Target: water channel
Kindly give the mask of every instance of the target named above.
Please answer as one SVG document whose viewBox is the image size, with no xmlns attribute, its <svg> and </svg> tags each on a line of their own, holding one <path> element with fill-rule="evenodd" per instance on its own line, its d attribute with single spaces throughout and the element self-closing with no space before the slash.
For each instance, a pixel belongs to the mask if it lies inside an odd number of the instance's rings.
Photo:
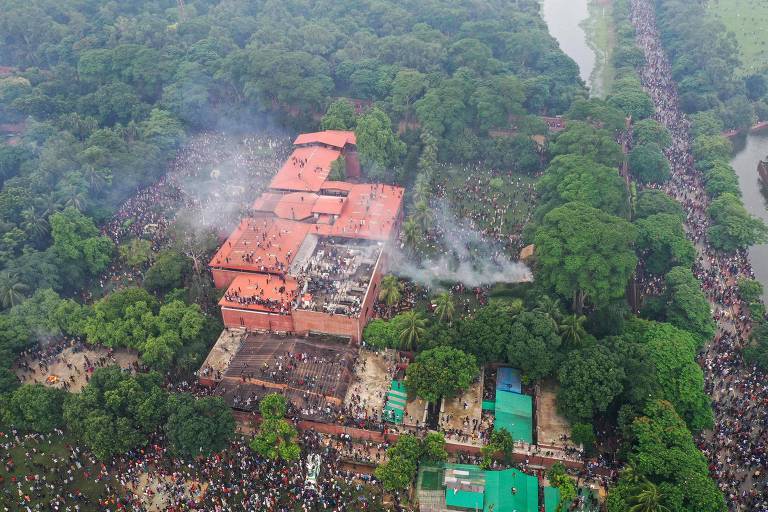
<svg viewBox="0 0 768 512">
<path fill-rule="evenodd" d="M 600 89 L 592 80 L 597 60 L 596 52 L 590 47 L 588 35 L 584 27 L 589 17 L 589 0 L 541 0 L 543 18 L 547 24 L 550 34 L 557 40 L 562 50 L 578 64 L 582 80 L 596 93 L 595 89 Z"/>
<path fill-rule="evenodd" d="M 768 223 L 768 184 L 761 180 L 757 170 L 760 161 L 768 159 L 768 130 L 764 129 L 760 132 L 737 136 L 733 141 L 734 145 L 734 156 L 730 163 L 737 173 L 745 207 L 751 214 L 761 218 Z M 757 278 L 763 285 L 765 290 L 768 291 L 768 244 L 763 244 L 750 247 L 750 260 Z M 764 298 L 768 299 L 768 292 Z"/>
<path fill-rule="evenodd" d="M 590 4 L 598 0 L 541 0 L 542 14 L 550 33 L 558 42 L 562 50 L 578 64 L 581 77 L 596 96 L 603 92 L 599 77 L 600 73 L 595 72 L 598 57 L 595 51 L 590 45 L 590 37 L 585 29 L 590 17 Z M 768 223 L 768 183 L 762 183 L 756 170 L 760 161 L 768 159 L 768 129 L 734 138 L 734 156 L 731 162 L 738 176 L 745 206 L 750 213 L 763 219 Z M 768 301 L 768 244 L 753 246 L 750 250 L 750 258 L 757 278 L 764 286 Z"/>
</svg>

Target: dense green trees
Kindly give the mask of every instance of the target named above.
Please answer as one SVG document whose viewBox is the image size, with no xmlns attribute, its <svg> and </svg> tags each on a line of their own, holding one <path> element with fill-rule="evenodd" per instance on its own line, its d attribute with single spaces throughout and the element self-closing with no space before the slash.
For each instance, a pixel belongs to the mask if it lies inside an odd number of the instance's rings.
<svg viewBox="0 0 768 512">
<path fill-rule="evenodd" d="M 37 432 L 46 433 L 63 426 L 62 409 L 66 392 L 38 384 L 20 386 L 11 393 L 3 398 L 0 407 L 0 418 L 3 424 L 28 432 Z"/>
<path fill-rule="evenodd" d="M 625 375 L 623 370 L 614 355 L 603 346 L 594 346 L 570 352 L 567 363 L 559 369 L 558 378 L 561 386 L 558 392 L 557 405 L 560 412 L 573 422 L 591 422 L 595 415 L 606 411 L 612 403 L 613 399 L 622 392 Z"/>
<path fill-rule="evenodd" d="M 298 432 L 295 426 L 284 418 L 287 408 L 287 402 L 284 396 L 274 393 L 265 396 L 259 404 L 262 421 L 256 436 L 252 440 L 249 447 L 263 457 L 275 461 L 293 461 L 299 459 L 301 450 L 297 442 Z"/>
<path fill-rule="evenodd" d="M 637 180 L 643 183 L 661 184 L 667 181 L 670 176 L 670 167 L 668 161 L 662 152 L 660 147 L 654 142 L 647 143 L 635 146 L 630 153 L 629 158 L 629 164 L 631 172 Z"/>
<path fill-rule="evenodd" d="M 81 332 L 85 334 L 89 343 L 98 343 L 111 347 L 126 347 L 138 350 L 144 363 L 155 369 L 168 370 L 183 346 L 197 342 L 205 324 L 205 318 L 198 305 L 188 305 L 180 301 L 174 301 L 161 305 L 144 288 L 126 288 L 112 294 L 97 302 L 87 316 L 80 327 Z"/>
<path fill-rule="evenodd" d="M 551 210 L 566 203 L 576 201 L 612 214 L 623 217 L 627 215 L 628 205 L 626 186 L 616 169 L 596 163 L 588 157 L 570 154 L 553 158 L 537 186 L 540 196 L 540 205 L 537 209 L 536 216 L 540 219 Z"/>
<path fill-rule="evenodd" d="M 415 362 L 410 364 L 406 371 L 406 386 L 410 392 L 430 402 L 437 402 L 443 398 L 451 398 L 459 394 L 468 388 L 478 375 L 478 367 L 475 357 L 460 350 L 450 347 L 439 347 L 422 352 L 417 355 Z"/>
<path fill-rule="evenodd" d="M 636 236 L 635 229 L 628 222 L 581 203 L 568 203 L 553 210 L 547 214 L 535 237 L 537 279 L 545 286 L 552 289 L 562 296 L 572 300 L 574 310 L 579 313 L 587 300 L 597 306 L 605 304 L 611 300 L 623 296 L 627 282 L 637 263 L 632 247 Z"/>
<path fill-rule="evenodd" d="M 643 347 L 642 356 L 652 370 L 652 379 L 646 383 L 652 384 L 652 388 L 641 389 L 646 396 L 641 398 L 641 404 L 650 397 L 660 398 L 671 402 L 680 416 L 684 418 L 690 429 L 696 432 L 712 427 L 713 419 L 710 401 L 704 390 L 703 373 L 695 358 L 702 343 L 694 335 L 670 324 L 654 322 L 633 321 L 623 335 L 624 341 L 631 344 L 638 344 Z M 635 380 L 634 385 L 639 385 Z"/>
<path fill-rule="evenodd" d="M 431 432 L 422 440 L 410 434 L 401 434 L 396 443 L 387 450 L 387 461 L 376 468 L 375 475 L 382 483 L 385 489 L 389 491 L 403 490 L 409 487 L 415 475 L 420 462 L 440 463 L 447 459 L 447 453 L 444 448 L 445 440 L 443 434 Z"/>
<path fill-rule="evenodd" d="M 662 148 L 667 148 L 671 146 L 672 142 L 671 135 L 667 129 L 657 121 L 652 119 L 644 119 L 633 123 L 633 141 L 636 146 L 640 146 L 652 143 Z"/>
<path fill-rule="evenodd" d="M 206 397 L 198 399 L 189 394 L 176 394 L 169 397 L 167 406 L 169 414 L 165 429 L 171 444 L 176 452 L 187 457 L 206 456 L 225 448 L 234 433 L 235 423 L 231 409 L 221 397 Z"/>
<path fill-rule="evenodd" d="M 507 361 L 515 367 L 521 369 L 526 380 L 535 381 L 552 373 L 555 369 L 562 340 L 557 331 L 556 327 L 548 316 L 542 313 L 532 312 L 523 312 L 516 316 L 509 330 L 509 342 L 507 346 Z"/>
<path fill-rule="evenodd" d="M 768 227 L 759 219 L 749 214 L 738 197 L 730 193 L 725 193 L 710 203 L 708 212 L 712 222 L 709 231 L 709 241 L 715 248 L 725 251 L 732 251 L 768 241 Z"/>
<path fill-rule="evenodd" d="M 647 271 L 654 274 L 664 274 L 674 266 L 691 267 L 695 260 L 696 254 L 694 246 L 687 238 L 679 216 L 667 213 L 657 213 L 638 220 L 635 224 L 638 231 L 637 248 Z"/>
<path fill-rule="evenodd" d="M 668 214 L 676 216 L 680 218 L 680 222 L 682 225 L 683 213 L 681 205 L 661 190 L 651 189 L 646 189 L 639 192 L 635 207 L 634 218 L 639 219 L 646 218 L 656 214 Z"/>
<path fill-rule="evenodd" d="M 191 263 L 190 259 L 180 252 L 173 249 L 169 249 L 163 251 L 158 254 L 154 262 L 145 275 L 143 285 L 147 290 L 161 293 L 165 293 L 175 288 L 179 288 L 183 287 L 184 280 L 191 270 Z"/>
<path fill-rule="evenodd" d="M 102 460 L 146 444 L 148 435 L 162 425 L 166 417 L 167 397 L 161 386 L 162 382 L 160 375 L 155 373 L 132 376 L 117 367 L 98 368 L 81 393 L 68 395 L 64 403 L 63 414 L 68 429 Z"/>
<path fill-rule="evenodd" d="M 549 149 L 553 156 L 566 155 L 579 155 L 587 157 L 596 162 L 604 165 L 616 167 L 624 160 L 621 148 L 608 130 L 596 128 L 584 122 L 574 121 L 568 123 L 567 129 L 560 133 L 550 145 Z"/>
<path fill-rule="evenodd" d="M 672 510 L 712 512 L 721 512 L 726 510 L 724 497 L 710 477 L 706 460 L 697 448 L 691 435 L 683 421 L 669 402 L 659 400 L 649 402 L 642 414 L 626 426 L 631 436 L 628 442 L 630 450 L 629 464 L 632 469 L 623 471 L 617 485 L 611 490 L 608 500 L 608 511 L 616 512 L 629 510 L 631 501 L 636 494 L 638 480 L 645 479 L 660 487 L 662 497 L 662 505 Z"/>
<path fill-rule="evenodd" d="M 684 329 L 700 337 L 702 345 L 713 337 L 715 333 L 715 327 L 709 303 L 701 290 L 700 284 L 689 268 L 679 267 L 673 267 L 665 277 L 667 292 L 667 306 L 664 311 L 668 321 L 679 328 Z"/>
</svg>

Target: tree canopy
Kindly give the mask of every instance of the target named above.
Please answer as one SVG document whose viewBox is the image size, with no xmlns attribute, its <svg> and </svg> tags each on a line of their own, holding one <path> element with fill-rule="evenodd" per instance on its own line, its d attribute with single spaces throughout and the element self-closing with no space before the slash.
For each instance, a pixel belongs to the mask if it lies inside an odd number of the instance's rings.
<svg viewBox="0 0 768 512">
<path fill-rule="evenodd" d="M 552 156 L 567 155 L 579 155 L 587 157 L 596 162 L 608 166 L 617 167 L 623 160 L 622 149 L 608 130 L 596 128 L 584 122 L 576 121 L 570 121 L 565 130 L 558 135 L 549 147 Z"/>
<path fill-rule="evenodd" d="M 63 408 L 63 416 L 68 429 L 90 449 L 99 458 L 103 460 L 146 444 L 149 435 L 164 423 L 167 415 L 167 396 L 163 389 L 161 376 L 157 373 L 130 375 L 117 366 L 96 369 L 87 385 L 80 393 L 67 395 Z"/>
<path fill-rule="evenodd" d="M 451 398 L 467 389 L 478 375 L 478 367 L 475 356 L 451 347 L 438 347 L 417 354 L 415 362 L 409 365 L 406 371 L 406 386 L 410 392 L 430 402 L 436 402 L 443 398 Z"/>
<path fill-rule="evenodd" d="M 615 168 L 599 164 L 584 156 L 568 154 L 556 157 L 548 166 L 538 185 L 538 191 L 540 195 L 540 204 L 536 213 L 537 217 L 541 218 L 552 209 L 569 202 L 579 202 L 617 216 L 623 217 L 627 215 L 628 203 L 626 188 L 624 182 Z"/>
<path fill-rule="evenodd" d="M 536 277 L 544 286 L 573 301 L 574 310 L 580 311 L 587 299 L 594 305 L 599 306 L 624 295 L 626 285 L 637 263 L 632 246 L 636 236 L 635 228 L 627 221 L 580 203 L 568 203 L 549 212 L 535 236 L 536 254 Z"/>
</svg>

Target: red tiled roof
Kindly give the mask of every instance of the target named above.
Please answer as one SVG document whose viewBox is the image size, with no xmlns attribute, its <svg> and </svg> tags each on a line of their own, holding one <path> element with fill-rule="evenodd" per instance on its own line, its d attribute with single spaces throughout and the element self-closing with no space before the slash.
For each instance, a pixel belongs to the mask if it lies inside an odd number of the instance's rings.
<svg viewBox="0 0 768 512">
<path fill-rule="evenodd" d="M 270 188 L 281 190 L 318 192 L 330 173 L 331 165 L 341 154 L 340 150 L 317 146 L 297 147 L 270 183 Z"/>
<path fill-rule="evenodd" d="M 378 240 L 388 240 L 397 222 L 399 213 L 402 207 L 404 189 L 400 187 L 376 184 L 352 184 L 338 219 L 332 224 L 315 225 L 309 232 L 321 235 Z"/>
<path fill-rule="evenodd" d="M 283 280 L 278 276 L 266 274 L 241 274 L 233 280 L 227 291 L 219 302 L 219 306 L 267 312 L 287 312 L 291 310 L 290 304 L 296 298 L 298 291 L 298 282 L 293 278 L 287 275 Z M 237 298 L 244 299 L 255 297 L 262 301 L 255 301 L 239 300 Z"/>
<path fill-rule="evenodd" d="M 346 198 L 338 196 L 318 196 L 317 200 L 312 209 L 312 213 L 323 214 L 338 215 L 342 213 Z"/>
<path fill-rule="evenodd" d="M 213 267 L 254 272 L 260 272 L 281 273 L 286 272 L 310 228 L 309 224 L 271 217 L 245 218 L 213 257 L 209 265 Z"/>
<path fill-rule="evenodd" d="M 319 132 L 301 134 L 295 139 L 294 144 L 299 145 L 318 143 L 327 145 L 341 149 L 347 144 L 356 145 L 356 137 L 353 131 L 326 130 Z"/>
<path fill-rule="evenodd" d="M 276 216 L 284 219 L 297 220 L 304 220 L 312 216 L 313 210 L 318 198 L 317 194 L 305 192 L 295 192 L 284 195 L 277 204 L 273 210 Z"/>
<path fill-rule="evenodd" d="M 274 212 L 275 208 L 284 195 L 280 193 L 264 192 L 255 200 L 252 206 L 252 210 L 263 212 Z"/>
</svg>

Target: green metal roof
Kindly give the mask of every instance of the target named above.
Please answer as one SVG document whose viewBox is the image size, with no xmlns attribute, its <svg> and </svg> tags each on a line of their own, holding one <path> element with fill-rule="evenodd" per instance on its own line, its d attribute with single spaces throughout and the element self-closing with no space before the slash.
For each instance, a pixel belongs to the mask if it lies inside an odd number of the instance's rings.
<svg viewBox="0 0 768 512">
<path fill-rule="evenodd" d="M 532 396 L 500 390 L 496 390 L 494 430 L 504 428 L 509 431 L 515 441 L 523 441 L 530 444 L 533 439 L 532 435 L 533 411 Z"/>
<path fill-rule="evenodd" d="M 447 506 L 476 510 L 483 510 L 484 496 L 483 492 L 474 492 L 462 490 L 455 490 L 447 487 L 445 491 L 446 503 Z"/>
<path fill-rule="evenodd" d="M 464 464 L 446 464 L 435 467 L 422 467 L 422 472 L 440 472 L 439 479 L 440 485 L 444 485 L 443 479 L 446 473 L 452 470 L 458 470 L 468 472 L 462 479 L 469 481 L 474 485 L 484 486 L 484 493 L 473 490 L 446 488 L 445 492 L 446 506 L 462 509 L 466 509 L 471 512 L 477 511 L 490 512 L 492 507 L 493 512 L 538 512 L 539 495 L 538 490 L 538 479 L 534 476 L 528 475 L 516 469 L 510 469 L 502 471 L 484 471 L 477 466 Z"/>
<path fill-rule="evenodd" d="M 544 492 L 545 512 L 558 512 L 561 498 L 559 489 L 554 487 L 545 487 Z"/>
</svg>

